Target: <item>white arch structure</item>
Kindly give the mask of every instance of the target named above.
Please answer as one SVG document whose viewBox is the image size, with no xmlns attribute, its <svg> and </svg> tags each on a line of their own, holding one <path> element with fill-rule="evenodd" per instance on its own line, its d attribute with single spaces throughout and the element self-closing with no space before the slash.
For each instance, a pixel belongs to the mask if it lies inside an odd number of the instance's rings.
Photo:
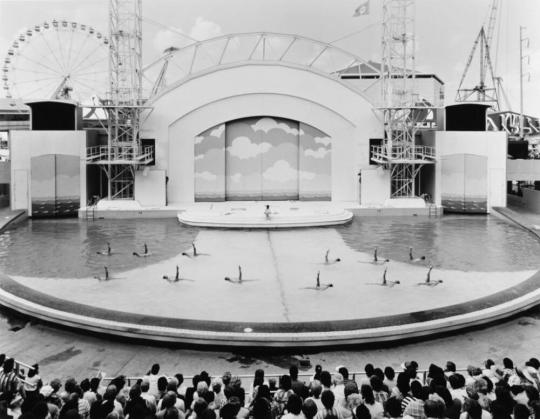
<svg viewBox="0 0 540 419">
<path fill-rule="evenodd" d="M 164 55 L 143 69 L 148 96 L 151 100 L 163 93 L 193 78 L 224 68 L 256 64 L 280 65 L 305 69 L 331 78 L 341 82 L 340 73 L 355 68 L 354 74 L 379 75 L 380 69 L 362 58 L 334 45 L 299 35 L 264 32 L 230 34 L 194 43 L 181 48 L 169 47 Z M 369 100 L 362 90 L 348 83 L 347 85 Z"/>
</svg>

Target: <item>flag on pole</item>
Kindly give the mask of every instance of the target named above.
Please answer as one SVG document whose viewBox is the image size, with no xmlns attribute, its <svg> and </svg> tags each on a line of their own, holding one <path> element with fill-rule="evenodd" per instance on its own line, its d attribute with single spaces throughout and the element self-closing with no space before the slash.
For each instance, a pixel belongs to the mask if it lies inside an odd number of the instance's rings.
<svg viewBox="0 0 540 419">
<path fill-rule="evenodd" d="M 369 0 L 365 0 L 356 8 L 354 12 L 353 17 L 363 16 L 364 15 L 368 15 L 369 13 Z"/>
</svg>

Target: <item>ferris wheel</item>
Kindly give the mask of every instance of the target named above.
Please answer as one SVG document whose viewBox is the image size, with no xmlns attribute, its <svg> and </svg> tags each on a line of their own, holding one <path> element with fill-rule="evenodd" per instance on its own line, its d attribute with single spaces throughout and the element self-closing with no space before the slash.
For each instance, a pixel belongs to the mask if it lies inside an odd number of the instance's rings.
<svg viewBox="0 0 540 419">
<path fill-rule="evenodd" d="M 104 98 L 108 88 L 108 64 L 109 40 L 100 32 L 89 26 L 75 22 L 53 20 L 33 27 L 19 34 L 7 52 L 2 70 L 2 76 L 4 95 L 9 98 L 36 99 L 71 99 L 83 103 L 90 103 L 99 98 Z"/>
</svg>

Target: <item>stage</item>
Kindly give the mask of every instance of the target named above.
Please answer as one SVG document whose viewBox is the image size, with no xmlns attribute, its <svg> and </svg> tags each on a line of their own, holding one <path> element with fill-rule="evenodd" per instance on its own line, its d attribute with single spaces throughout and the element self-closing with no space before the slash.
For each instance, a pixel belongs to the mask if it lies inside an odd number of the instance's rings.
<svg viewBox="0 0 540 419">
<path fill-rule="evenodd" d="M 155 263 L 149 255 L 144 267 L 121 272 L 110 271 L 110 281 L 100 281 L 95 278 L 42 278 L 2 274 L 0 281 L 0 302 L 7 307 L 53 323 L 84 330 L 153 341 L 225 346 L 270 347 L 314 347 L 371 343 L 415 338 L 483 324 L 507 317 L 536 305 L 540 300 L 540 274 L 533 270 L 509 272 L 468 272 L 433 268 L 431 280 L 436 286 L 424 286 L 429 262 L 406 263 L 394 261 L 384 264 L 372 262 L 373 255 L 352 250 L 333 227 L 312 229 L 271 231 L 201 230 L 195 240 L 198 255 L 194 256 L 191 248 L 178 249 L 178 256 Z M 181 281 L 168 281 L 162 277 L 174 278 L 178 264 Z M 387 268 L 387 286 L 381 286 L 384 268 Z M 242 283 L 237 281 L 239 264 L 242 268 Z M 330 249 L 329 264 L 325 262 L 326 249 Z M 319 271 L 321 287 L 316 288 L 316 278 Z"/>
</svg>

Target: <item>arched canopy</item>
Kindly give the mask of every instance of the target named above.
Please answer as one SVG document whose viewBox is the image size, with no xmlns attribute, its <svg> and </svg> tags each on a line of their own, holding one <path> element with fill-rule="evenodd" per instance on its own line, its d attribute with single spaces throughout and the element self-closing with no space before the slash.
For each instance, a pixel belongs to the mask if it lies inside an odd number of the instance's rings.
<svg viewBox="0 0 540 419">
<path fill-rule="evenodd" d="M 298 35 L 263 32 L 230 34 L 191 44 L 181 48 L 168 48 L 163 56 L 146 67 L 144 71 L 148 97 L 152 99 L 171 88 L 199 75 L 229 67 L 251 64 L 260 64 L 293 66 L 302 68 L 340 80 L 340 75 L 353 67 L 363 74 L 378 74 L 380 70 L 369 62 L 353 54 L 333 45 Z"/>
</svg>

